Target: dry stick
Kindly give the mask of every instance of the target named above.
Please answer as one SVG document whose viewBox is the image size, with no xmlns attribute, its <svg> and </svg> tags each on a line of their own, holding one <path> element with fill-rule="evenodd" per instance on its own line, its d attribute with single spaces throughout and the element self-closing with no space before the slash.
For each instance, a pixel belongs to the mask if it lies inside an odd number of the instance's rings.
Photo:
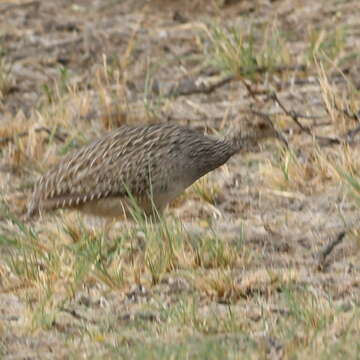
<svg viewBox="0 0 360 360">
<path fill-rule="evenodd" d="M 302 125 L 300 121 L 299 120 L 299 116 L 296 112 L 292 111 L 290 111 L 285 107 L 276 94 L 277 93 L 273 93 L 270 97 L 277 103 L 287 116 L 289 116 L 298 126 L 302 131 L 315 138 L 317 141 L 322 142 L 322 145 L 340 144 L 344 142 L 346 142 L 345 141 L 338 138 L 326 137 L 322 136 L 314 135 L 309 127 Z"/>
<path fill-rule="evenodd" d="M 359 112 L 357 113 L 350 112 L 349 110 L 344 108 L 340 108 L 337 104 L 335 100 L 334 102 L 334 106 L 337 111 L 341 112 L 347 117 L 352 120 L 359 122 L 360 122 L 360 119 Z"/>
<path fill-rule="evenodd" d="M 336 237 L 325 246 L 324 247 L 317 255 L 318 259 L 318 268 L 319 270 L 323 270 L 328 264 L 326 264 L 326 260 L 328 256 L 329 256 L 336 246 L 338 246 L 343 240 L 346 235 L 351 232 L 355 225 L 359 224 L 360 219 L 359 215 L 348 224 L 345 224 L 344 228 L 340 231 Z"/>
<path fill-rule="evenodd" d="M 299 113 L 296 113 L 297 117 L 303 119 L 308 119 L 312 120 L 321 119 L 325 117 L 326 116 L 314 115 L 307 115 Z M 327 126 L 332 124 L 331 122 L 325 122 L 327 123 L 322 123 L 316 124 L 315 122 L 314 126 Z M 270 114 L 266 114 L 269 116 L 274 116 L 281 115 L 284 113 L 282 112 L 273 112 Z"/>
<path fill-rule="evenodd" d="M 299 122 L 299 117 L 297 113 L 296 112 L 287 110 L 287 109 L 282 103 L 277 96 L 276 93 L 272 93 L 270 97 L 272 99 L 277 103 L 284 112 L 287 115 L 293 119 L 293 120 L 298 126 L 301 130 L 307 133 L 312 136 L 313 135 L 310 128 L 302 125 L 300 121 Z"/>
<path fill-rule="evenodd" d="M 350 144 L 354 143 L 353 139 L 360 131 L 360 125 L 356 126 L 355 128 L 350 130 L 344 135 L 340 138 L 334 138 L 314 135 L 309 127 L 304 127 L 298 119 L 302 116 L 297 113 L 293 111 L 289 111 L 282 103 L 278 97 L 274 92 L 271 97 L 281 108 L 285 114 L 292 118 L 294 122 L 298 125 L 301 130 L 305 132 L 311 136 L 314 136 L 316 140 L 323 142 L 323 145 L 338 144 L 345 143 Z M 358 115 L 347 113 L 352 119 L 356 119 Z M 344 114 L 347 114 L 345 110 L 343 110 Z"/>
<path fill-rule="evenodd" d="M 336 102 L 334 100 L 335 108 L 335 109 L 341 112 L 347 117 L 352 120 L 356 121 L 359 123 L 360 122 L 360 118 L 359 113 L 349 113 L 351 112 L 347 109 L 340 109 Z M 355 128 L 348 131 L 344 136 L 344 137 L 348 143 L 352 143 L 353 142 L 353 138 L 360 132 L 360 124 L 355 127 Z"/>
<path fill-rule="evenodd" d="M 54 134 L 53 133 L 49 128 L 44 127 L 40 127 L 33 130 L 36 132 L 45 132 L 49 135 L 51 136 L 53 134 L 54 137 L 55 138 L 60 141 L 63 142 L 65 141 L 68 136 L 67 134 L 60 134 L 57 130 Z M 21 132 L 12 136 L 4 137 L 5 138 L 0 138 L 0 145 L 8 143 L 13 141 L 17 138 L 19 138 L 24 137 L 29 135 L 29 132 L 27 131 L 23 131 L 25 132 Z"/>
<path fill-rule="evenodd" d="M 251 87 L 242 76 L 240 79 L 240 80 L 243 84 L 252 98 L 254 100 L 258 103 L 260 102 L 257 97 L 255 92 L 253 91 Z"/>
<path fill-rule="evenodd" d="M 67 313 L 73 317 L 78 320 L 81 320 L 90 323 L 96 323 L 92 320 L 89 320 L 89 319 L 77 313 L 76 310 L 72 309 L 69 309 L 62 307 L 61 306 L 60 311 Z"/>
<path fill-rule="evenodd" d="M 287 140 L 283 134 L 276 129 L 269 115 L 258 111 L 256 110 L 251 109 L 251 112 L 255 115 L 260 117 L 267 121 L 276 133 L 277 137 L 284 143 L 287 149 L 289 149 L 289 144 Z"/>
<path fill-rule="evenodd" d="M 250 110 L 253 114 L 263 118 L 263 119 L 267 121 L 275 132 L 278 138 L 279 139 L 284 143 L 287 149 L 289 149 L 289 144 L 287 140 L 281 132 L 276 129 L 269 115 L 253 109 Z M 257 97 L 256 93 L 252 90 L 250 85 L 247 83 L 243 77 L 240 77 L 240 80 L 246 88 L 251 97 L 258 103 L 260 102 Z"/>
<path fill-rule="evenodd" d="M 330 255 L 334 248 L 342 242 L 344 238 L 347 233 L 346 231 L 341 231 L 336 237 L 335 239 L 334 239 L 321 250 L 319 254 L 318 269 L 320 270 L 324 269 L 325 265 L 326 258 Z"/>
<path fill-rule="evenodd" d="M 240 76 L 233 75 L 229 75 L 215 82 L 208 84 L 201 82 L 197 84 L 196 81 L 197 80 L 189 79 L 182 80 L 179 84 L 173 85 L 165 96 L 167 97 L 174 96 L 182 96 L 201 93 L 209 94 L 218 88 L 223 86 L 228 83 L 238 78 L 243 83 L 251 97 L 258 102 L 256 95 L 244 78 Z M 280 72 L 288 70 L 300 70 L 304 71 L 307 67 L 304 65 L 298 65 L 294 66 L 279 66 L 272 69 L 276 72 Z M 267 71 L 269 67 L 260 67 L 256 70 L 261 73 Z"/>
<path fill-rule="evenodd" d="M 174 96 L 183 96 L 202 93 L 209 94 L 218 88 L 221 87 L 235 79 L 235 77 L 231 75 L 232 76 L 227 76 L 215 82 L 208 84 L 201 82 L 197 83 L 197 80 L 189 79 L 182 80 L 179 84 L 173 85 L 165 96 L 167 97 Z"/>
<path fill-rule="evenodd" d="M 273 93 L 271 97 L 280 107 L 283 110 L 285 114 L 292 118 L 301 130 L 305 132 L 311 136 L 314 136 L 316 140 L 325 140 L 330 143 L 341 143 L 341 140 L 337 138 L 331 138 L 313 135 L 311 130 L 309 127 L 303 126 L 299 120 L 300 115 L 293 111 L 290 111 L 284 106 L 275 93 Z M 337 235 L 335 239 L 325 246 L 323 250 L 320 251 L 319 256 L 318 269 L 320 270 L 324 268 L 326 259 L 329 256 L 336 246 L 340 244 L 343 240 L 347 233 L 348 232 L 343 230 Z M 360 131 L 360 125 L 354 129 L 345 134 L 348 141 L 350 136 L 351 138 L 354 136 Z M 253 113 L 266 119 L 272 123 L 269 115 L 253 110 Z M 288 144 L 286 140 L 287 148 Z M 355 115 L 357 119 L 357 115 L 353 114 Z"/>
<path fill-rule="evenodd" d="M 348 131 L 344 136 L 345 139 L 346 137 L 346 142 L 351 143 L 353 142 L 353 138 L 360 132 L 360 125 L 359 125 L 353 129 Z"/>
<path fill-rule="evenodd" d="M 350 144 L 354 144 L 356 143 L 353 138 L 360 132 L 360 125 L 359 125 L 355 127 L 356 128 L 350 130 L 342 136 L 343 140 L 343 143 Z M 335 100 L 334 102 L 334 106 L 337 111 L 341 112 L 350 119 L 355 121 L 360 122 L 360 120 L 359 113 L 351 113 L 346 109 L 340 109 Z M 327 107 L 325 107 L 327 113 L 329 114 Z"/>
<path fill-rule="evenodd" d="M 330 143 L 335 144 L 333 143 L 339 144 L 342 142 L 349 142 L 349 138 L 351 138 L 357 134 L 360 130 L 360 125 L 354 129 L 350 131 L 344 136 L 347 138 L 342 141 L 337 138 L 332 138 L 313 135 L 311 129 L 302 125 L 299 120 L 298 114 L 292 111 L 288 111 L 286 107 L 282 103 L 279 99 L 276 94 L 273 94 L 272 97 L 278 104 L 285 113 L 286 115 L 290 116 L 293 120 L 299 127 L 303 131 L 310 135 L 315 137 L 316 140 L 324 140 Z M 325 267 L 326 258 L 330 255 L 334 248 L 342 242 L 348 231 L 342 230 L 331 242 L 325 246 L 323 250 L 320 251 L 319 256 L 318 269 L 320 270 Z"/>
<path fill-rule="evenodd" d="M 304 71 L 307 69 L 306 65 L 300 64 L 299 65 L 289 66 L 277 66 L 271 69 L 273 72 L 294 71 Z M 254 92 L 249 84 L 248 84 L 243 76 L 239 76 L 240 81 L 241 81 L 246 88 L 250 96 L 258 103 L 259 103 L 259 99 L 258 101 L 256 92 Z M 264 73 L 269 71 L 269 67 L 265 66 L 263 67 L 258 67 L 255 71 L 255 72 L 260 73 Z"/>
</svg>

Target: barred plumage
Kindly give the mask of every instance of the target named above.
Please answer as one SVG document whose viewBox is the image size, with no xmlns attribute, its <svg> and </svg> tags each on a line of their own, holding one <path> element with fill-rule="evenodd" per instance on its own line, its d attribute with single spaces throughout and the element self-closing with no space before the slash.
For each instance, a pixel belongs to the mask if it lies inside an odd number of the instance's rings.
<svg viewBox="0 0 360 360">
<path fill-rule="evenodd" d="M 146 213 L 153 214 L 154 208 L 161 213 L 167 204 L 203 175 L 220 166 L 243 147 L 259 139 L 255 137 L 241 138 L 237 135 L 230 139 L 214 139 L 189 128 L 171 124 L 157 124 L 153 125 L 133 126 L 125 125 L 90 143 L 62 159 L 58 165 L 42 176 L 36 185 L 28 207 L 28 216 L 44 211 L 60 208 L 75 208 L 95 215 L 116 217 L 124 215 L 129 210 L 129 193 Z M 261 137 L 267 137 L 269 133 L 263 131 Z"/>
</svg>

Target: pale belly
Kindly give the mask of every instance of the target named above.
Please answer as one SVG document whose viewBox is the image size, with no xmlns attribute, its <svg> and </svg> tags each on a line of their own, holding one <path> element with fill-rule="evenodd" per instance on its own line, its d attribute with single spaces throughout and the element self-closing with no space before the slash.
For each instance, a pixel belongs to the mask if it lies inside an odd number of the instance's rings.
<svg viewBox="0 0 360 360">
<path fill-rule="evenodd" d="M 167 205 L 183 192 L 192 182 L 179 182 L 173 181 L 165 190 L 157 191 L 153 194 L 153 201 L 148 197 L 137 199 L 135 203 L 127 197 L 110 197 L 103 199 L 93 200 L 79 206 L 77 208 L 85 213 L 97 216 L 115 218 L 132 218 L 132 211 L 137 208 L 139 208 L 149 216 L 154 215 L 154 205 L 156 209 L 155 214 L 162 215 L 163 212 Z"/>
<path fill-rule="evenodd" d="M 145 200 L 137 200 L 134 204 L 134 201 L 124 197 L 109 197 L 109 198 L 90 201 L 76 208 L 86 214 L 110 218 L 132 218 L 132 214 L 140 209 L 148 215 L 153 215 L 152 207 L 149 199 Z M 166 204 L 161 201 L 161 204 L 155 204 L 156 210 L 157 213 L 161 214 L 167 204 Z"/>
<path fill-rule="evenodd" d="M 87 214 L 96 216 L 116 218 L 119 217 L 126 217 L 128 214 L 128 205 L 125 200 L 117 197 L 109 197 L 109 198 L 90 201 L 83 204 L 77 207 L 81 211 Z"/>
</svg>

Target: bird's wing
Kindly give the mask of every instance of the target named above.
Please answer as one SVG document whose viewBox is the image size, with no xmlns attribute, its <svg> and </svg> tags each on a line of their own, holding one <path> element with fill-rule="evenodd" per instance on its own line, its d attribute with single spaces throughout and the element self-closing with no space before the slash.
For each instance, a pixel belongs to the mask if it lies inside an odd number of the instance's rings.
<svg viewBox="0 0 360 360">
<path fill-rule="evenodd" d="M 155 143 L 147 140 L 134 131 L 134 128 L 124 129 L 116 138 L 116 133 L 91 143 L 63 159 L 56 167 L 44 175 L 37 183 L 28 208 L 29 217 L 40 210 L 51 210 L 63 207 L 73 207 L 95 199 L 105 198 L 111 196 L 125 196 L 130 193 L 136 196 L 140 196 L 149 191 L 151 186 L 151 176 L 160 170 L 160 151 L 154 151 Z"/>
</svg>

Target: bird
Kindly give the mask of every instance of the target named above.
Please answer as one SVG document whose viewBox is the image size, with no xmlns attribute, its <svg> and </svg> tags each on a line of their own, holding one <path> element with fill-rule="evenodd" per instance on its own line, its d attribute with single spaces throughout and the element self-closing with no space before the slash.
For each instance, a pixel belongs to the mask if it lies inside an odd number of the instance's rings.
<svg viewBox="0 0 360 360">
<path fill-rule="evenodd" d="M 189 127 L 166 122 L 154 124 L 136 125 L 123 125 L 67 155 L 37 181 L 28 204 L 27 218 L 57 209 L 75 209 L 87 214 L 113 219 L 127 217 L 132 214 L 135 204 L 147 216 L 154 218 L 162 215 L 166 206 L 192 184 L 204 175 L 226 163 L 231 157 L 241 151 L 254 149 L 260 140 L 276 135 L 274 128 L 263 122 L 253 126 L 251 133 L 237 132 L 223 138 L 212 137 Z"/>
</svg>

